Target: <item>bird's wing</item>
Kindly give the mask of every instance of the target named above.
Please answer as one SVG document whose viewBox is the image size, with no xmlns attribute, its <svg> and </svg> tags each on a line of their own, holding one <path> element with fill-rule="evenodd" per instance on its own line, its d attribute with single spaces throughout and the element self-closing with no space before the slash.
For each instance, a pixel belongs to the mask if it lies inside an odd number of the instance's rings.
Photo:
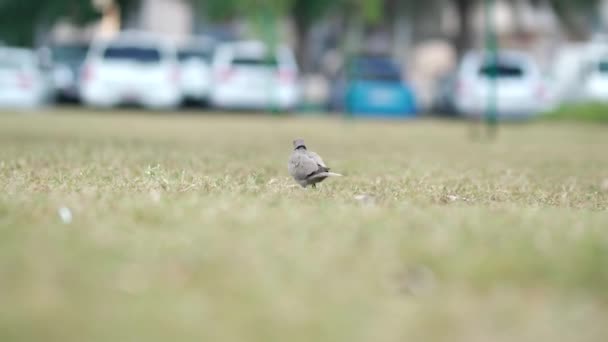
<svg viewBox="0 0 608 342">
<path fill-rule="evenodd" d="M 307 153 L 309 157 L 315 161 L 318 165 L 328 170 L 330 170 L 329 169 L 324 162 L 320 156 L 316 153 L 312 151 L 308 151 Z"/>
<path fill-rule="evenodd" d="M 288 164 L 288 168 L 289 172 L 295 179 L 300 180 L 304 180 L 309 176 L 319 171 L 319 166 L 316 161 L 306 154 L 302 153 L 294 153 L 290 158 Z"/>
</svg>

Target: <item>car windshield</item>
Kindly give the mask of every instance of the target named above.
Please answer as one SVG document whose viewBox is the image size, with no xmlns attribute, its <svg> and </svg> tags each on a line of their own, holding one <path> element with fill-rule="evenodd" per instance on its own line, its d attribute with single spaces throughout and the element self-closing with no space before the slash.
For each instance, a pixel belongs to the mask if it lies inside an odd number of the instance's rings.
<svg viewBox="0 0 608 342">
<path fill-rule="evenodd" d="M 273 57 L 264 58 L 242 57 L 235 57 L 232 61 L 232 65 L 243 66 L 256 66 L 275 67 L 278 65 L 278 61 Z"/>
<path fill-rule="evenodd" d="M 385 58 L 362 58 L 354 61 L 351 66 L 351 77 L 366 80 L 376 80 L 399 81 L 401 78 L 399 69 L 395 63 L 389 59 Z"/>
<path fill-rule="evenodd" d="M 67 46 L 58 46 L 53 49 L 52 53 L 55 60 L 60 62 L 64 62 L 73 63 L 83 61 L 87 53 L 88 48 L 84 45 L 69 45 L 71 46 L 65 45 Z"/>
<path fill-rule="evenodd" d="M 480 76 L 488 78 L 494 77 L 499 78 L 520 78 L 525 75 L 525 71 L 521 63 L 519 63 L 512 61 L 499 60 L 495 62 L 490 60 L 484 62 L 480 68 L 479 71 Z"/>
<path fill-rule="evenodd" d="M 27 68 L 32 62 L 32 58 L 28 56 L 24 55 L 4 54 L 0 52 L 0 70 L 12 71 L 15 70 L 21 70 Z"/>
<path fill-rule="evenodd" d="M 158 49 L 154 48 L 144 47 L 118 46 L 110 46 L 105 50 L 104 54 L 104 58 L 108 60 L 128 60 L 140 62 L 145 63 L 156 63 L 161 61 L 161 55 Z"/>
<path fill-rule="evenodd" d="M 22 68 L 22 63 L 15 59 L 6 57 L 0 56 L 0 70 L 17 70 Z"/>
<path fill-rule="evenodd" d="M 602 62 L 601 60 L 598 66 L 598 69 L 600 73 L 604 74 L 608 74 L 608 60 L 603 60 Z"/>
<path fill-rule="evenodd" d="M 178 57 L 179 61 L 183 61 L 191 59 L 208 60 L 210 55 L 208 52 L 199 50 L 182 50 L 178 51 Z"/>
</svg>

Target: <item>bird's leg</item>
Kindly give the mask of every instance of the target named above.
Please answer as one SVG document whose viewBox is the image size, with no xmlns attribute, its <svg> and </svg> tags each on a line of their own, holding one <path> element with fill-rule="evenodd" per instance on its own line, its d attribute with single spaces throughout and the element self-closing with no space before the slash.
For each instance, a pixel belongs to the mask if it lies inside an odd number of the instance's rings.
<svg viewBox="0 0 608 342">
<path fill-rule="evenodd" d="M 314 189 L 316 189 L 316 183 L 314 183 L 310 186 Z"/>
</svg>

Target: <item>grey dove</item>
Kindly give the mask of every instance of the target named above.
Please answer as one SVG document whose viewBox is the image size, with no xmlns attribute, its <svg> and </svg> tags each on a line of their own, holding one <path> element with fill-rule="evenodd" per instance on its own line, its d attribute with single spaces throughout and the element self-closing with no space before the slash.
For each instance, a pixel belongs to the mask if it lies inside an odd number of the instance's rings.
<svg viewBox="0 0 608 342">
<path fill-rule="evenodd" d="M 308 150 L 303 139 L 295 139 L 293 142 L 294 149 L 288 161 L 288 170 L 290 174 L 298 184 L 305 188 L 310 185 L 315 189 L 317 183 L 321 182 L 327 178 L 333 176 L 343 176 L 339 174 L 331 172 L 322 159 L 317 153 Z"/>
</svg>

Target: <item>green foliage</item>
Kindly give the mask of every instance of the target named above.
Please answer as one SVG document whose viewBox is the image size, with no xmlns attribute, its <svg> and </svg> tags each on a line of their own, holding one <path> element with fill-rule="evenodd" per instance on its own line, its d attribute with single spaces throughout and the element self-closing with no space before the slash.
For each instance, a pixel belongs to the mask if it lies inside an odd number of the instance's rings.
<svg viewBox="0 0 608 342">
<path fill-rule="evenodd" d="M 0 39 L 9 44 L 28 46 L 32 45 L 37 30 L 44 30 L 52 23 L 60 18 L 65 18 L 77 23 L 83 23 L 92 20 L 98 15 L 94 9 L 90 0 L 48 0 L 44 1 L 34 0 L 4 0 L 0 2 Z"/>
<path fill-rule="evenodd" d="M 329 9 L 345 8 L 349 9 L 353 8 L 357 10 L 366 21 L 373 22 L 378 22 L 383 16 L 384 0 L 224 0 L 220 1 L 192 0 L 193 4 L 208 17 L 213 20 L 221 20 L 235 16 L 256 16 L 259 11 L 269 11 L 275 15 L 284 15 L 290 13 L 303 22 L 313 22 L 323 16 Z"/>
<path fill-rule="evenodd" d="M 586 8 L 587 9 L 591 8 L 597 5 L 600 2 L 597 0 L 550 0 L 551 3 L 567 8 L 576 9 Z"/>
<path fill-rule="evenodd" d="M 237 14 L 239 6 L 238 5 L 238 0 L 209 1 L 197 0 L 192 0 L 193 4 L 198 11 L 203 14 L 208 18 L 215 20 L 222 20 L 227 19 Z"/>
<path fill-rule="evenodd" d="M 596 10 L 600 0 L 550 0 L 550 3 L 562 25 L 565 28 L 566 32 L 575 37 L 584 38 L 588 32 L 589 28 L 588 18 L 592 17 Z"/>
<path fill-rule="evenodd" d="M 222 20 L 236 16 L 242 16 L 252 18 L 254 18 L 258 16 L 260 12 L 267 13 L 277 16 L 285 14 L 293 4 L 295 0 L 224 0 L 218 1 L 196 0 L 191 0 L 195 7 L 211 20 Z"/>
<path fill-rule="evenodd" d="M 321 17 L 330 9 L 336 6 L 335 1 L 321 0 L 294 0 L 292 5 L 291 12 L 294 15 L 296 22 L 299 22 L 305 25 L 309 25 Z"/>
<path fill-rule="evenodd" d="M 354 0 L 357 4 L 362 17 L 366 21 L 372 23 L 376 23 L 380 21 L 385 13 L 384 12 L 384 5 L 383 1 L 379 0 Z"/>
</svg>

